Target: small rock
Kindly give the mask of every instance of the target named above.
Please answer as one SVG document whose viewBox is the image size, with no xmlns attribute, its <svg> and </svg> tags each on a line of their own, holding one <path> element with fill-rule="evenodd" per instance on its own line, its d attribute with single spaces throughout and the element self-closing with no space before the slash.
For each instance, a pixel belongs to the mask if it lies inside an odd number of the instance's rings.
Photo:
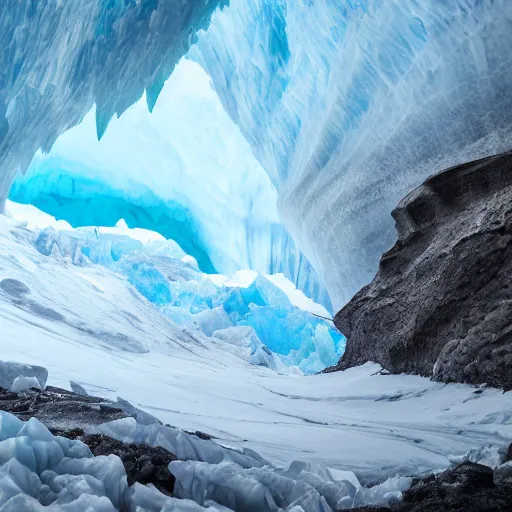
<svg viewBox="0 0 512 512">
<path fill-rule="evenodd" d="M 505 484 L 512 485 L 512 461 L 509 461 L 495 468 L 494 475 L 494 481 L 497 485 L 501 484 Z"/>
<path fill-rule="evenodd" d="M 471 462 L 464 462 L 456 467 L 443 472 L 438 478 L 439 482 L 450 484 L 456 484 L 476 489 L 477 488 L 490 488 L 494 486 L 493 475 L 492 469 L 483 465 Z"/>
</svg>

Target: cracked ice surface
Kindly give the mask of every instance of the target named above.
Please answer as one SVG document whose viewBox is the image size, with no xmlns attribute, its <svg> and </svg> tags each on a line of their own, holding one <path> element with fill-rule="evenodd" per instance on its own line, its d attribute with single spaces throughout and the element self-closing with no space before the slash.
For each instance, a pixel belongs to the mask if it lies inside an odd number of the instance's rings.
<svg viewBox="0 0 512 512">
<path fill-rule="evenodd" d="M 0 291 L 0 312 L 2 359 L 48 367 L 51 385 L 66 387 L 70 380 L 78 382 L 89 392 L 114 399 L 118 394 L 169 424 L 192 431 L 199 430 L 216 436 L 219 444 L 255 450 L 276 465 L 284 467 L 296 459 L 325 465 L 336 470 L 352 470 L 363 481 L 380 481 L 397 473 L 413 474 L 428 468 L 446 468 L 451 458 L 475 449 L 492 461 L 496 449 L 512 437 L 512 395 L 487 388 L 477 394 L 471 386 L 441 384 L 416 376 L 374 376 L 379 368 L 372 363 L 340 373 L 305 377 L 278 373 L 268 368 L 252 365 L 219 345 L 197 337 L 182 329 L 134 290 L 120 275 L 98 265 L 76 266 L 70 260 L 43 256 L 33 245 L 34 232 L 13 220 L 0 215 L 0 277 L 18 280 L 26 286 L 22 308 L 19 299 L 4 291 Z"/>
</svg>

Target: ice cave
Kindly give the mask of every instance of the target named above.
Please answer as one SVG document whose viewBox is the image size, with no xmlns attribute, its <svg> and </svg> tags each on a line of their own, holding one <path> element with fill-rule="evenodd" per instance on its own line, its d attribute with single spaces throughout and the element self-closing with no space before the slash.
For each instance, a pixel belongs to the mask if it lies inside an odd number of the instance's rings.
<svg viewBox="0 0 512 512">
<path fill-rule="evenodd" d="M 0 6 L 0 512 L 331 512 L 512 511 L 512 4 L 511 0 L 6 0 Z"/>
</svg>

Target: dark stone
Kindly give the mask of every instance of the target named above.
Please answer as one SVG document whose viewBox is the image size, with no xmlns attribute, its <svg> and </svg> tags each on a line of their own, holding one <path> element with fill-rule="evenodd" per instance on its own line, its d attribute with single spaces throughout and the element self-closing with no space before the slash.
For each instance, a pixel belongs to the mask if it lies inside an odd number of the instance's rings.
<svg viewBox="0 0 512 512">
<path fill-rule="evenodd" d="M 20 298 L 29 293 L 30 293 L 30 290 L 25 284 L 18 280 L 9 278 L 7 278 L 0 281 L 0 289 L 9 295 L 16 298 Z"/>
<path fill-rule="evenodd" d="M 410 489 L 404 493 L 404 502 L 392 505 L 388 508 L 382 507 L 369 507 L 353 509 L 358 512 L 382 512 L 386 511 L 399 512 L 512 512 L 512 486 L 506 482 L 493 482 L 493 472 L 491 468 L 470 462 L 465 462 L 440 474 L 436 478 L 428 475 L 422 479 L 415 479 Z"/>
<path fill-rule="evenodd" d="M 40 317 L 49 320 L 59 322 L 63 322 L 65 319 L 63 315 L 52 309 L 44 306 L 33 300 L 29 300 L 25 302 L 27 306 L 30 311 Z"/>
<path fill-rule="evenodd" d="M 69 391 L 48 386 L 44 391 L 33 389 L 17 394 L 0 388 L 0 409 L 15 415 L 24 421 L 34 417 L 38 419 L 50 429 L 59 429 L 65 431 L 71 428 L 80 429 L 123 418 L 128 417 L 126 413 L 120 409 L 112 402 L 98 397 L 84 396 L 77 395 Z"/>
<path fill-rule="evenodd" d="M 512 443 L 511 443 L 508 448 L 507 453 L 506 453 L 504 458 L 504 462 L 512 461 Z"/>
<path fill-rule="evenodd" d="M 394 373 L 415 373 L 448 382 L 484 383 L 507 390 L 512 389 L 512 152 L 449 169 L 433 176 L 404 199 L 393 212 L 398 234 L 397 244 L 382 256 L 379 270 L 373 281 L 359 292 L 335 317 L 335 324 L 348 340 L 346 351 L 338 365 L 326 371 L 342 370 L 373 360 Z"/>
<path fill-rule="evenodd" d="M 488 488 L 494 487 L 493 474 L 492 469 L 484 465 L 470 462 L 464 462 L 456 467 L 443 472 L 436 480 L 444 484 L 457 485 L 473 489 Z"/>
<path fill-rule="evenodd" d="M 75 429 L 67 431 L 53 430 L 53 434 L 84 442 L 95 456 L 114 454 L 121 459 L 126 470 L 128 482 L 130 486 L 137 482 L 145 485 L 152 484 L 162 492 L 171 496 L 174 488 L 175 478 L 168 470 L 169 463 L 177 459 L 175 455 L 160 447 L 153 447 L 144 444 L 124 443 L 103 435 L 85 435 L 82 429 Z"/>
<path fill-rule="evenodd" d="M 199 438 L 203 440 L 210 440 L 215 439 L 215 437 L 209 434 L 199 431 L 187 431 L 185 430 L 184 432 L 189 435 L 191 435 Z"/>
</svg>

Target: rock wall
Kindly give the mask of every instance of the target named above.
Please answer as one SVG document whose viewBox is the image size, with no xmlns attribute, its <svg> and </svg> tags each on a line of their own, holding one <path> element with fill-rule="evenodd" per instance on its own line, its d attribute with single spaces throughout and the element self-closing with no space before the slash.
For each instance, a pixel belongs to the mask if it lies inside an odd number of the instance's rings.
<svg viewBox="0 0 512 512">
<path fill-rule="evenodd" d="M 406 197 L 393 212 L 398 236 L 396 244 L 382 256 L 378 272 L 373 281 L 359 292 L 335 317 L 336 327 L 348 337 L 347 350 L 337 366 L 327 371 L 340 370 L 374 360 L 393 373 L 407 372 L 430 376 L 440 380 L 492 385 L 512 390 L 512 152 L 451 168 L 431 177 Z"/>
</svg>

